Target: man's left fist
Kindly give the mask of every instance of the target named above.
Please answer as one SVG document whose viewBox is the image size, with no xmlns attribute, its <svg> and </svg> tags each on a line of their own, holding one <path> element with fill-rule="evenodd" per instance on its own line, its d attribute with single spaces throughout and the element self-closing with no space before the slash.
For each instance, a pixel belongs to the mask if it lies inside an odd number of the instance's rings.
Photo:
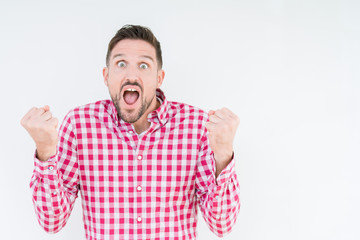
<svg viewBox="0 0 360 240">
<path fill-rule="evenodd" d="M 214 111 L 213 110 L 209 111 L 209 120 L 206 124 L 206 127 L 209 133 L 210 146 L 214 154 L 215 161 L 216 165 L 216 176 L 222 171 L 232 159 L 233 151 L 233 142 L 237 128 L 240 122 L 240 120 L 233 112 L 226 108 L 222 108 L 222 109 Z"/>
</svg>

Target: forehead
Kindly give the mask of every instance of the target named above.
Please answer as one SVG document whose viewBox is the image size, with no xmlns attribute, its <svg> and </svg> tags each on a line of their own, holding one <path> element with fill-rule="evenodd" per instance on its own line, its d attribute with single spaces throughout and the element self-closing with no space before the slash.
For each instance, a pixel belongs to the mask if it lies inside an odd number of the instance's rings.
<svg viewBox="0 0 360 240">
<path fill-rule="evenodd" d="M 155 53 L 155 48 L 149 43 L 143 40 L 125 39 L 120 41 L 116 44 L 112 50 L 111 55 L 111 59 L 115 55 L 122 54 L 126 56 L 140 56 L 147 55 L 154 58 L 155 60 L 156 51 Z"/>
</svg>

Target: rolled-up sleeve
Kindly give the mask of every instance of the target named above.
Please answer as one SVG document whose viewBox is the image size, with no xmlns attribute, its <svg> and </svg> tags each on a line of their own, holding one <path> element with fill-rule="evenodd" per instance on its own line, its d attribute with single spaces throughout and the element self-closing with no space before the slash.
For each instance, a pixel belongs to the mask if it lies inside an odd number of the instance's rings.
<svg viewBox="0 0 360 240">
<path fill-rule="evenodd" d="M 48 161 L 41 161 L 37 159 L 35 153 L 34 162 L 34 171 L 30 183 L 30 187 L 32 191 L 32 198 L 37 218 L 44 230 L 50 233 L 56 233 L 64 227 L 69 217 L 74 205 L 75 199 L 77 198 L 79 181 L 78 176 L 78 167 L 76 157 L 76 151 L 74 135 L 71 128 L 70 118 L 67 115 L 59 131 L 59 139 L 60 139 L 56 155 L 51 157 Z"/>
<path fill-rule="evenodd" d="M 232 159 L 228 165 L 224 168 L 215 180 L 215 161 L 209 145 L 207 136 L 204 136 L 202 140 L 202 146 L 200 152 L 197 168 L 196 183 L 196 193 L 201 211 L 204 219 L 211 231 L 215 233 L 217 236 L 222 237 L 231 231 L 235 223 L 240 210 L 240 188 L 235 169 L 235 158 Z"/>
</svg>

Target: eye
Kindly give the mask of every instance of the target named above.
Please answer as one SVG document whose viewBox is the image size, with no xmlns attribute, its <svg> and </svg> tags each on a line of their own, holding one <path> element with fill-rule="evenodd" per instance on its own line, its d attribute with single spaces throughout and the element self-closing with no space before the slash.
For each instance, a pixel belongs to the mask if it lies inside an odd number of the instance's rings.
<svg viewBox="0 0 360 240">
<path fill-rule="evenodd" d="M 127 64 L 123 61 L 119 61 L 117 64 L 118 67 L 125 67 L 126 65 Z"/>
<path fill-rule="evenodd" d="M 147 69 L 149 67 L 148 64 L 144 63 L 142 63 L 138 66 L 142 69 Z"/>
</svg>

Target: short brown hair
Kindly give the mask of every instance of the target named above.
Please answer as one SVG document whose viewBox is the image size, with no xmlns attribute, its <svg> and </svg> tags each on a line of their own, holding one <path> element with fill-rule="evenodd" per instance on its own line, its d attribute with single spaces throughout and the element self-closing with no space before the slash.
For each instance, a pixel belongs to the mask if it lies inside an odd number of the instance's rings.
<svg viewBox="0 0 360 240">
<path fill-rule="evenodd" d="M 159 69 L 161 69 L 163 64 L 162 60 L 162 56 L 160 43 L 156 38 L 150 29 L 146 27 L 138 25 L 125 25 L 119 30 L 118 30 L 114 37 L 110 40 L 108 47 L 106 58 L 106 65 L 108 66 L 109 64 L 111 52 L 117 43 L 122 40 L 126 39 L 143 40 L 149 43 L 155 48 L 158 65 Z"/>
</svg>

